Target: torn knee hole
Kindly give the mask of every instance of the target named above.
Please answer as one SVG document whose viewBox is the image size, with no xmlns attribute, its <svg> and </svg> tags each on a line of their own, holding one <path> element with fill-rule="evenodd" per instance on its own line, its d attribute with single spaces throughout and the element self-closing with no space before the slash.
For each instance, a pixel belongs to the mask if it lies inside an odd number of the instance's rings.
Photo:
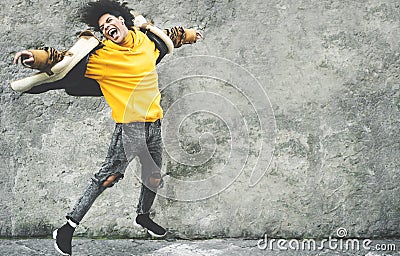
<svg viewBox="0 0 400 256">
<path fill-rule="evenodd" d="M 110 187 L 112 186 L 120 180 L 123 176 L 124 175 L 120 173 L 116 173 L 116 174 L 111 175 L 107 177 L 107 178 L 102 184 L 103 187 Z"/>
</svg>

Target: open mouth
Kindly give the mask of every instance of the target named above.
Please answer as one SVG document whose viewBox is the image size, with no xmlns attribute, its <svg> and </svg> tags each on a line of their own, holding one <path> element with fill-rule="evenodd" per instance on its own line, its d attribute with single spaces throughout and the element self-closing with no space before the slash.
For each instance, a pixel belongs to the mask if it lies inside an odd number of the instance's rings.
<svg viewBox="0 0 400 256">
<path fill-rule="evenodd" d="M 116 39 L 117 35 L 118 37 L 118 32 L 116 28 L 111 28 L 107 33 L 110 38 L 115 39 Z"/>
</svg>

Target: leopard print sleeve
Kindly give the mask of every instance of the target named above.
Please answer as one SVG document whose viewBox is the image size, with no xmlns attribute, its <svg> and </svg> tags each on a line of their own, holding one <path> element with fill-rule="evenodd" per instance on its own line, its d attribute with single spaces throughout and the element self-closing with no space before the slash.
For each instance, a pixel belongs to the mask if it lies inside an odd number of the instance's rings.
<svg viewBox="0 0 400 256">
<path fill-rule="evenodd" d="M 185 29 L 181 26 L 177 26 L 169 29 L 164 29 L 164 33 L 168 36 L 169 36 L 173 43 L 175 48 L 179 48 L 184 44 L 196 43 L 196 30 L 192 29 Z"/>
<path fill-rule="evenodd" d="M 47 52 L 48 56 L 48 62 L 50 66 L 52 66 L 59 62 L 63 59 L 67 52 L 66 50 L 59 51 L 51 47 L 40 47 L 39 50 L 43 50 Z"/>
<path fill-rule="evenodd" d="M 50 68 L 63 59 L 66 54 L 67 56 L 67 51 L 59 51 L 51 47 L 41 47 L 35 50 L 28 50 L 32 53 L 34 57 L 34 62 L 28 66 L 31 68 L 36 69 L 37 69 L 41 71 L 46 71 L 50 70 Z"/>
</svg>

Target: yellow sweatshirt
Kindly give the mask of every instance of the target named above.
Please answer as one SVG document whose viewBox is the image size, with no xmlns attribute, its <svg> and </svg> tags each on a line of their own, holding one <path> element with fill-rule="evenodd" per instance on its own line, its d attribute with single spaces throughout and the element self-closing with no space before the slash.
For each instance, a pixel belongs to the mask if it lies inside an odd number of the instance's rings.
<svg viewBox="0 0 400 256">
<path fill-rule="evenodd" d="M 126 40 L 126 44 L 118 45 L 109 40 L 103 40 L 104 46 L 91 55 L 88 62 L 85 76 L 96 80 L 99 84 L 104 96 L 112 111 L 112 118 L 118 123 L 141 122 L 153 122 L 163 117 L 163 112 L 160 103 L 160 94 L 158 86 L 158 75 L 155 67 L 159 52 L 155 47 L 154 43 L 143 33 L 136 28 L 134 31 L 130 30 L 128 36 L 133 40 Z"/>
</svg>

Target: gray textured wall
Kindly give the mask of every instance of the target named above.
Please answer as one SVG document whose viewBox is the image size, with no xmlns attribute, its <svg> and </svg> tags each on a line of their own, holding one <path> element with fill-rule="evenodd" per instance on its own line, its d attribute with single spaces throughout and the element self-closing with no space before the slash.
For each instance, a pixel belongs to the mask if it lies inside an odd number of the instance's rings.
<svg viewBox="0 0 400 256">
<path fill-rule="evenodd" d="M 181 237 L 245 236 L 260 237 L 264 234 L 283 237 L 326 237 L 335 233 L 339 227 L 347 228 L 350 237 L 387 237 L 400 235 L 399 159 L 400 69 L 400 3 L 396 0 L 377 1 L 305 0 L 240 1 L 236 0 L 178 1 L 127 1 L 161 27 L 180 25 L 204 30 L 205 40 L 193 46 L 185 46 L 166 58 L 159 67 L 163 90 L 163 104 L 167 112 L 164 132 L 166 144 L 164 170 L 172 172 L 154 207 L 156 219 Z M 101 164 L 105 156 L 113 126 L 109 109 L 103 99 L 70 97 L 60 90 L 38 95 L 22 95 L 9 89 L 9 81 L 26 76 L 32 72 L 11 64 L 14 54 L 22 49 L 46 45 L 62 49 L 70 47 L 84 26 L 75 20 L 76 10 L 86 1 L 64 0 L 23 0 L 0 3 L 1 36 L 0 45 L 0 134 L 0 236 L 49 235 L 53 227 L 64 223 L 64 216 L 84 189 L 88 180 Z M 144 236 L 132 226 L 139 189 L 139 182 L 135 175 L 139 165 L 133 161 L 124 180 L 100 196 L 77 232 L 91 236 Z M 262 177 L 255 186 L 249 186 L 249 181 Z M 219 57 L 193 57 L 194 54 Z"/>
</svg>

